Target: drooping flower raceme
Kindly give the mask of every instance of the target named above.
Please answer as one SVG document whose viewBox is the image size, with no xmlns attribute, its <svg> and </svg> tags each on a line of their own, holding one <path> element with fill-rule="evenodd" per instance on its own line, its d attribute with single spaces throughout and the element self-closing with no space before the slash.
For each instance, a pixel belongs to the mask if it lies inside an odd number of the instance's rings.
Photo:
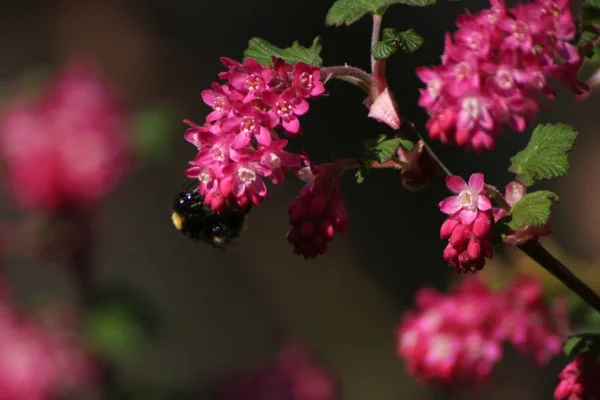
<svg viewBox="0 0 600 400">
<path fill-rule="evenodd" d="M 6 178 L 12 193 L 22 207 L 43 211 L 55 211 L 63 207 L 85 207 L 93 204 L 112 190 L 128 168 L 128 149 L 125 118 L 122 108 L 90 62 L 77 60 L 69 64 L 37 98 L 13 99 L 7 106 L 0 120 L 0 156 L 5 165 Z"/>
<path fill-rule="evenodd" d="M 301 62 L 293 66 L 280 59 L 274 60 L 273 66 L 264 67 L 249 57 L 243 64 L 227 58 L 222 58 L 222 62 L 229 70 L 218 75 L 227 82 L 222 84 L 214 83 L 211 90 L 205 90 L 202 94 L 203 101 L 213 108 L 202 127 L 186 121 L 190 127 L 185 134 L 185 139 L 198 148 L 198 154 L 185 174 L 190 178 L 198 179 L 200 192 L 213 210 L 221 213 L 233 209 L 243 210 L 252 205 L 258 205 L 267 195 L 267 189 L 263 179 L 268 178 L 275 184 L 282 184 L 284 175 L 293 168 L 300 166 L 301 156 L 284 151 L 287 140 L 281 139 L 276 129 L 280 129 L 291 138 L 301 133 L 299 118 L 309 110 L 307 99 L 320 96 L 325 90 L 320 79 L 320 70 Z"/>
<path fill-rule="evenodd" d="M 59 330 L 50 328 L 18 314 L 9 300 L 2 293 L 0 319 L 0 399 L 33 399 L 37 400 L 50 399 L 59 394 L 71 394 L 93 388 L 96 383 L 97 369 L 89 352 L 74 331 L 64 335 L 67 328 L 61 325 Z"/>
<path fill-rule="evenodd" d="M 520 133 L 525 129 L 527 122 L 533 120 L 538 112 L 538 97 L 554 98 L 554 93 L 548 82 L 549 78 L 553 78 L 569 86 L 578 95 L 588 90 L 587 85 L 577 80 L 577 72 L 583 61 L 575 47 L 567 42 L 575 37 L 575 24 L 569 0 L 536 0 L 510 8 L 506 7 L 503 0 L 491 0 L 492 7 L 475 14 L 464 14 L 457 19 L 458 31 L 452 35 L 446 34 L 445 47 L 441 65 L 432 68 L 420 67 L 416 73 L 427 86 L 421 92 L 419 104 L 426 109 L 430 116 L 427 126 L 430 136 L 445 143 L 456 144 L 479 153 L 486 149 L 493 149 L 496 136 L 501 133 L 504 123 Z"/>
<path fill-rule="evenodd" d="M 306 182 L 300 193 L 292 202 L 289 208 L 289 216 L 291 227 L 287 235 L 288 241 L 294 245 L 294 254 L 300 254 L 305 258 L 314 258 L 320 254 L 324 254 L 327 249 L 328 242 L 332 240 L 336 232 L 340 233 L 349 228 L 349 218 L 343 203 L 343 197 L 339 183 L 340 177 L 344 170 L 344 165 L 337 163 L 313 165 L 306 157 L 304 160 L 305 166 L 297 171 L 297 175 Z"/>
<path fill-rule="evenodd" d="M 598 356 L 591 352 L 586 352 L 577 355 L 560 373 L 558 377 L 558 384 L 554 393 L 554 399 L 559 400 L 596 400 L 600 399 L 600 369 L 598 363 Z"/>
<path fill-rule="evenodd" d="M 215 380 L 210 386 L 212 394 L 216 400 L 261 400 L 265 399 L 284 400 L 333 400 L 336 396 L 338 391 L 337 384 L 329 371 L 314 362 L 310 353 L 305 347 L 287 346 L 282 348 L 276 360 L 269 365 L 252 370 L 244 370 L 234 373 L 227 374 Z"/>
<path fill-rule="evenodd" d="M 472 277 L 466 279 L 456 288 L 446 295 L 431 289 L 421 289 L 416 295 L 416 309 L 407 311 L 397 329 L 397 354 L 404 359 L 408 371 L 423 382 L 438 382 L 446 386 L 464 385 L 473 386 L 486 380 L 490 375 L 494 366 L 502 358 L 502 346 L 505 341 L 509 341 L 525 354 L 532 355 L 536 362 L 543 364 L 561 352 L 561 339 L 553 328 L 553 317 L 541 296 L 541 286 L 539 281 L 525 277 L 520 278 L 502 291 L 490 291 L 479 279 Z"/>
<path fill-rule="evenodd" d="M 475 272 L 482 269 L 485 263 L 485 258 L 491 259 L 493 252 L 493 242 L 492 229 L 493 223 L 492 206 L 488 197 L 483 193 L 484 185 L 484 176 L 480 173 L 475 173 L 470 177 L 468 185 L 460 176 L 448 176 L 445 181 L 449 189 L 457 195 L 447 198 L 439 203 L 440 210 L 449 216 L 441 227 L 440 238 L 450 240 L 443 255 L 448 264 L 460 272 Z"/>
</svg>

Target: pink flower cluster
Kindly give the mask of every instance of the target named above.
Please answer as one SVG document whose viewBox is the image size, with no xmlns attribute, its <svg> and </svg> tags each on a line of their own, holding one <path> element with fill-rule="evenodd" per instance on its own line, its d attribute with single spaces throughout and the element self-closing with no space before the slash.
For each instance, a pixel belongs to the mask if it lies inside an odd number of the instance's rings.
<svg viewBox="0 0 600 400">
<path fill-rule="evenodd" d="M 270 365 L 254 370 L 247 370 L 228 374 L 216 380 L 211 386 L 212 391 L 216 400 L 262 400 L 266 399 L 281 400 L 333 400 L 337 396 L 338 386 L 332 375 L 324 368 L 315 364 L 310 353 L 306 347 L 288 346 L 282 349 L 276 361 Z"/>
<path fill-rule="evenodd" d="M 329 243 L 333 238 L 335 233 L 340 233 L 349 228 L 349 218 L 343 203 L 343 197 L 339 183 L 340 174 L 344 171 L 343 163 L 313 165 L 308 160 L 304 158 L 305 167 L 297 171 L 297 175 L 303 180 L 307 182 L 299 194 L 292 202 L 289 208 L 289 218 L 291 226 L 287 235 L 288 241 L 294 245 L 294 253 L 302 255 L 306 259 L 315 257 L 326 252 Z"/>
<path fill-rule="evenodd" d="M 538 111 L 538 97 L 554 98 L 554 93 L 547 81 L 551 77 L 569 86 L 577 95 L 589 89 L 577 80 L 577 73 L 583 61 L 575 47 L 567 42 L 575 38 L 576 28 L 569 0 L 536 0 L 510 8 L 506 7 L 503 0 L 491 0 L 492 7 L 475 14 L 464 14 L 457 19 L 458 31 L 452 36 L 447 33 L 441 65 L 431 68 L 422 67 L 417 70 L 418 77 L 427 85 L 421 92 L 419 104 L 426 109 L 430 116 L 427 126 L 430 136 L 445 143 L 456 144 L 479 153 L 486 149 L 494 149 L 494 139 L 502 132 L 503 123 L 520 132 L 524 130 L 528 121 L 533 120 Z"/>
<path fill-rule="evenodd" d="M 10 302 L 3 293 L 0 302 L 0 399 L 47 400 L 60 393 L 65 394 L 86 390 L 94 386 L 97 372 L 92 359 L 83 344 L 77 337 L 75 332 L 68 332 L 66 327 L 50 328 L 25 318 L 17 313 Z"/>
<path fill-rule="evenodd" d="M 481 270 L 485 263 L 485 258 L 491 259 L 493 252 L 493 237 L 492 228 L 494 222 L 491 203 L 488 197 L 483 193 L 484 185 L 484 176 L 480 173 L 476 173 L 470 176 L 468 185 L 460 176 L 447 176 L 446 181 L 448 188 L 457 195 L 451 196 L 439 203 L 440 210 L 449 216 L 442 226 L 440 234 L 441 239 L 449 239 L 449 242 L 443 253 L 444 260 L 460 272 L 475 272 Z"/>
<path fill-rule="evenodd" d="M 37 98 L 16 98 L 8 105 L 0 120 L 0 156 L 6 168 L 5 172 L 9 187 L 22 207 L 49 212 L 58 210 L 66 206 L 81 207 L 92 205 L 111 191 L 116 185 L 128 167 L 128 148 L 126 140 L 126 123 L 123 111 L 89 61 L 77 60 L 68 65 Z"/>
<path fill-rule="evenodd" d="M 475 277 L 466 279 L 449 294 L 442 294 L 433 289 L 421 289 L 416 296 L 416 310 L 407 311 L 397 329 L 397 354 L 405 360 L 407 370 L 423 382 L 438 382 L 446 386 L 461 385 L 476 385 L 489 377 L 495 364 L 501 360 L 503 342 L 509 341 L 521 352 L 532 356 L 537 363 L 544 364 L 561 352 L 562 342 L 554 326 L 559 326 L 560 321 L 554 321 L 548 306 L 542 296 L 541 285 L 536 279 L 524 277 L 518 279 L 502 291 L 492 292 L 479 280 Z"/>
<path fill-rule="evenodd" d="M 186 173 L 189 178 L 198 179 L 200 191 L 214 211 L 222 213 L 232 209 L 243 210 L 252 205 L 258 205 L 268 194 L 263 178 L 268 178 L 275 184 L 281 184 L 285 174 L 293 167 L 300 166 L 301 156 L 284 151 L 287 141 L 280 138 L 275 129 L 281 127 L 288 136 L 293 137 L 301 133 L 299 117 L 308 111 L 309 105 L 306 99 L 320 96 L 325 90 L 320 78 L 320 70 L 301 62 L 293 66 L 275 58 L 273 67 L 264 67 L 249 57 L 243 64 L 227 58 L 221 58 L 228 71 L 219 74 L 219 78 L 226 80 L 225 84 L 213 83 L 212 90 L 202 91 L 202 99 L 214 109 L 207 117 L 204 125 L 198 126 L 186 120 L 190 127 L 185 134 L 185 139 L 197 147 L 198 153 Z"/>
<path fill-rule="evenodd" d="M 591 352 L 587 352 L 580 354 L 561 371 L 558 377 L 558 384 L 554 393 L 555 400 L 596 400 L 600 399 L 600 369 L 598 363 L 598 356 Z"/>
</svg>

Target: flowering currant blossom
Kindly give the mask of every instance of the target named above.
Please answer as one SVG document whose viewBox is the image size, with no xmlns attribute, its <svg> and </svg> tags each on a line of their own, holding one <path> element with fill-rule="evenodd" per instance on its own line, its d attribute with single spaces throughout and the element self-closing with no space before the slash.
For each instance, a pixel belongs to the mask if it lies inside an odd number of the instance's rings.
<svg viewBox="0 0 600 400">
<path fill-rule="evenodd" d="M 442 294 L 432 289 L 423 288 L 416 295 L 416 309 L 407 311 L 397 329 L 397 352 L 405 361 L 407 370 L 423 382 L 438 382 L 446 386 L 464 385 L 473 386 L 484 381 L 490 376 L 493 366 L 501 359 L 503 342 L 508 340 L 540 363 L 547 363 L 550 357 L 560 354 L 560 338 L 551 328 L 551 320 L 547 304 L 542 300 L 539 282 L 526 278 L 520 278 L 502 291 L 490 291 L 479 279 L 472 277 L 464 280 L 448 294 Z"/>
<path fill-rule="evenodd" d="M 62 326 L 58 329 L 48 327 L 25 318 L 17 313 L 10 301 L 4 295 L 1 300 L 0 327 L 0 399 L 28 399 L 37 400 L 50 399 L 59 394 L 66 394 L 93 388 L 96 377 L 96 368 L 89 353 L 74 331 L 66 335 L 66 329 Z"/>
<path fill-rule="evenodd" d="M 265 399 L 306 400 L 334 400 L 338 390 L 336 382 L 330 373 L 324 368 L 315 364 L 309 351 L 305 347 L 288 346 L 283 348 L 275 361 L 271 364 L 255 370 L 248 370 L 227 374 L 214 381 L 211 386 L 212 392 L 216 400 L 261 400 Z"/>
<path fill-rule="evenodd" d="M 447 34 L 441 65 L 431 68 L 422 67 L 417 69 L 417 75 L 427 85 L 421 92 L 419 103 L 431 115 L 426 127 L 431 137 L 446 143 L 456 144 L 479 153 L 486 149 L 493 149 L 496 136 L 501 133 L 504 124 L 521 133 L 528 122 L 534 119 L 538 111 L 538 95 L 552 99 L 555 93 L 548 84 L 548 78 L 553 78 L 570 87 L 578 95 L 588 91 L 587 85 L 577 80 L 577 73 L 583 61 L 575 47 L 568 43 L 575 37 L 575 23 L 570 7 L 570 0 L 536 0 L 510 8 L 506 7 L 503 0 L 491 0 L 492 7 L 475 14 L 466 13 L 457 19 L 458 31 L 453 35 Z"/>
<path fill-rule="evenodd" d="M 92 204 L 110 192 L 116 185 L 127 168 L 128 150 L 126 139 L 126 123 L 123 111 L 91 64 L 78 60 L 69 64 L 37 98 L 17 99 L 10 102 L 0 120 L 0 156 L 5 164 L 7 182 L 13 194 L 21 206 L 43 211 L 54 211 L 65 206 L 84 207 Z"/>
<path fill-rule="evenodd" d="M 558 377 L 558 384 L 554 393 L 554 399 L 559 400 L 595 400 L 600 399 L 600 369 L 598 363 L 598 356 L 591 352 L 586 352 L 577 355 L 560 373 Z"/>
<path fill-rule="evenodd" d="M 300 156 L 284 151 L 287 141 L 279 137 L 278 128 L 292 138 L 301 132 L 299 118 L 309 110 L 307 99 L 321 96 L 325 91 L 319 69 L 301 62 L 293 66 L 280 59 L 274 59 L 273 66 L 263 66 L 250 57 L 242 63 L 226 58 L 221 58 L 222 63 L 229 70 L 218 75 L 226 82 L 213 84 L 211 89 L 202 92 L 202 98 L 213 110 L 206 118 L 204 125 L 200 126 L 185 120 L 189 127 L 184 135 L 186 140 L 196 146 L 198 153 L 186 173 L 187 177 L 199 180 L 199 189 L 205 201 L 216 212 L 225 213 L 233 209 L 243 210 L 252 205 L 259 205 L 268 194 L 264 179 L 268 178 L 275 184 L 281 184 L 285 174 L 293 168 L 300 166 Z"/>
<path fill-rule="evenodd" d="M 449 197 L 439 203 L 440 210 L 450 217 L 442 224 L 440 235 L 441 239 L 449 239 L 449 243 L 444 251 L 444 258 L 449 264 L 460 272 L 475 272 L 482 269 L 485 263 L 485 257 L 491 258 L 493 254 L 493 246 L 492 227 L 493 223 L 492 206 L 488 197 L 483 193 L 484 183 L 484 176 L 480 173 L 476 173 L 470 176 L 468 185 L 460 176 L 447 176 L 446 181 L 448 188 L 457 195 Z"/>
<path fill-rule="evenodd" d="M 305 167 L 297 171 L 297 175 L 306 182 L 301 192 L 292 202 L 289 208 L 289 218 L 291 227 L 287 235 L 288 241 L 294 245 L 294 254 L 300 254 L 306 259 L 315 257 L 326 252 L 328 242 L 332 240 L 335 233 L 340 233 L 349 228 L 349 218 L 344 207 L 342 193 L 339 184 L 339 179 L 344 169 L 343 165 L 337 163 L 313 165 L 307 158 L 304 158 Z"/>
</svg>

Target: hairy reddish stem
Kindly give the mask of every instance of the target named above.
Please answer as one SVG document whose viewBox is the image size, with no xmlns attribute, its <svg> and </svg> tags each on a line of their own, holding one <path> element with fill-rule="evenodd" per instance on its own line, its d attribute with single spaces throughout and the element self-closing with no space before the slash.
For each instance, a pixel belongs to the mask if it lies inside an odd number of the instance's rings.
<svg viewBox="0 0 600 400">
<path fill-rule="evenodd" d="M 326 83 L 333 78 L 339 79 L 353 84 L 363 89 L 368 95 L 373 85 L 373 77 L 369 74 L 359 68 L 345 65 L 343 66 L 339 66 L 325 67 L 321 68 L 322 82 Z"/>
<path fill-rule="evenodd" d="M 484 189 L 487 195 L 492 198 L 499 204 L 501 208 L 508 212 L 510 211 L 511 207 L 508 203 L 504 197 L 496 187 L 488 184 L 484 184 Z"/>
<path fill-rule="evenodd" d="M 600 313 L 600 297 L 593 290 L 577 277 L 563 264 L 558 260 L 545 248 L 536 240 L 531 241 L 517 247 L 558 279 L 567 287 L 579 296 L 589 305 Z"/>
<path fill-rule="evenodd" d="M 379 41 L 382 21 L 382 16 L 377 14 L 373 14 L 373 22 L 372 33 L 370 53 L 371 63 L 371 70 L 374 74 L 376 68 L 376 64 L 377 60 L 375 58 L 372 53 L 372 49 L 375 44 Z"/>
</svg>

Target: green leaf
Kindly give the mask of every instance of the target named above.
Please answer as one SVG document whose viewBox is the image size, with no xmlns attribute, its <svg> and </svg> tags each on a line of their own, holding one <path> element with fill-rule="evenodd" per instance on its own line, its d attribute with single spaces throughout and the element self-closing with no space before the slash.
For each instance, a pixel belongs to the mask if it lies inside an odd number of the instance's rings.
<svg viewBox="0 0 600 400">
<path fill-rule="evenodd" d="M 428 6 L 435 4 L 437 0 L 337 0 L 330 9 L 326 17 L 326 25 L 331 26 L 351 25 L 367 14 L 382 14 L 386 8 L 394 4 L 403 4 L 411 6 L 417 6 L 421 7 Z"/>
<path fill-rule="evenodd" d="M 567 357 L 572 357 L 585 352 L 592 351 L 596 353 L 600 350 L 600 334 L 596 333 L 585 333 L 573 336 L 572 336 L 567 339 L 564 344 L 563 349 L 564 352 Z"/>
<path fill-rule="evenodd" d="M 387 139 L 387 135 L 381 135 L 375 140 L 371 140 L 365 141 L 365 145 L 367 149 L 369 154 L 373 156 L 376 160 L 381 163 L 385 162 L 389 160 L 396 154 L 399 147 L 406 140 L 398 138 Z"/>
<path fill-rule="evenodd" d="M 415 145 L 415 143 L 407 139 L 402 138 L 398 138 L 402 147 L 408 151 L 412 151 Z"/>
<path fill-rule="evenodd" d="M 358 184 L 362 184 L 368 175 L 370 170 L 366 163 L 361 163 L 360 169 L 355 173 L 355 177 Z"/>
<path fill-rule="evenodd" d="M 172 109 L 162 106 L 153 106 L 142 110 L 133 116 L 133 130 L 135 134 L 133 135 L 134 147 L 140 158 L 148 160 L 163 160 L 170 156 L 169 151 L 169 147 L 174 137 L 172 133 L 176 130 L 176 126 L 173 121 L 176 121 L 175 114 Z"/>
<path fill-rule="evenodd" d="M 517 180 L 530 187 L 536 180 L 553 178 L 567 175 L 569 168 L 568 154 L 572 149 L 578 134 L 572 127 L 564 124 L 547 124 L 545 125 L 538 125 L 533 132 L 531 138 L 527 147 L 511 158 L 511 166 L 509 170 L 517 175 Z"/>
<path fill-rule="evenodd" d="M 590 28 L 594 25 L 600 26 L 600 2 L 594 1 L 587 1 L 582 4 L 580 24 L 581 29 Z"/>
<path fill-rule="evenodd" d="M 392 28 L 386 28 L 383 32 L 383 39 L 375 44 L 371 50 L 373 55 L 377 59 L 385 59 L 401 49 L 407 53 L 414 53 L 424 42 L 423 38 L 412 29 L 400 32 L 398 32 Z"/>
<path fill-rule="evenodd" d="M 256 37 L 251 39 L 248 44 L 248 48 L 244 52 L 243 56 L 244 60 L 248 58 L 253 58 L 262 65 L 273 65 L 272 57 L 281 58 L 290 64 L 294 65 L 300 62 L 304 62 L 309 65 L 318 67 L 322 66 L 323 62 L 320 53 L 322 49 L 321 38 L 317 36 L 313 41 L 311 47 L 307 48 L 300 45 L 298 41 L 293 42 L 290 48 L 280 48 L 262 39 Z"/>
<path fill-rule="evenodd" d="M 529 225 L 543 225 L 547 223 L 550 216 L 550 209 L 553 204 L 559 202 L 559 197 L 555 193 L 548 191 L 542 190 L 527 194 L 518 201 L 511 209 L 509 215 L 509 220 L 505 223 L 509 228 L 515 231 Z"/>
<path fill-rule="evenodd" d="M 159 319 L 152 306 L 132 288 L 118 284 L 107 283 L 103 285 L 95 294 L 91 302 L 90 309 L 86 317 L 84 326 L 86 337 L 92 347 L 116 362 L 122 363 L 132 361 L 140 355 L 146 342 L 152 335 L 157 333 L 159 325 Z"/>
</svg>

